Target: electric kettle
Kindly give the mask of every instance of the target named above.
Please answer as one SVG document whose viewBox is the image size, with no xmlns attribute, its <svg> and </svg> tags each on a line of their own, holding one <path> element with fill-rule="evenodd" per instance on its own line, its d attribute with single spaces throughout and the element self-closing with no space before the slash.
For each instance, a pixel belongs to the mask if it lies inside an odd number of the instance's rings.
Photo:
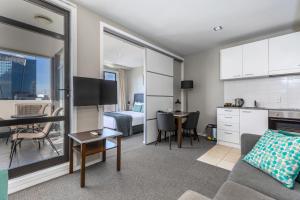
<svg viewBox="0 0 300 200">
<path fill-rule="evenodd" d="M 235 106 L 238 107 L 242 107 L 244 104 L 244 99 L 240 98 L 236 98 L 235 101 Z"/>
</svg>

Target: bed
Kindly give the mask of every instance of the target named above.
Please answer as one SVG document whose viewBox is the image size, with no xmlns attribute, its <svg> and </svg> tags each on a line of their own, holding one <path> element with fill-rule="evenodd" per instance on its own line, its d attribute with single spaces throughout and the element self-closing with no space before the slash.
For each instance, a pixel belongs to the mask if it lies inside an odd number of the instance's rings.
<svg viewBox="0 0 300 200">
<path fill-rule="evenodd" d="M 126 111 L 122 111 L 118 112 L 105 112 L 103 118 L 103 126 L 110 129 L 117 130 L 123 133 L 123 136 L 130 136 L 130 135 L 139 133 L 143 132 L 144 128 L 144 113 L 142 112 Z M 138 94 L 134 94 L 134 103 L 138 103 L 143 104 L 144 102 L 144 94 L 140 93 L 136 93 Z"/>
</svg>

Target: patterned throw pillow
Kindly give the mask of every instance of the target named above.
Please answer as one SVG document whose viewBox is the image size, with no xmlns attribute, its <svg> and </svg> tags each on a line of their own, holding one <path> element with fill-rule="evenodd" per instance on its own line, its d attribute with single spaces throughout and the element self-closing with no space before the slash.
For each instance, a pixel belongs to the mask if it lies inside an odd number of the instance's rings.
<svg viewBox="0 0 300 200">
<path fill-rule="evenodd" d="M 285 135 L 290 136 L 300 136 L 300 133 L 296 132 L 290 132 L 282 130 L 279 130 L 278 132 Z M 299 173 L 297 178 L 296 179 L 297 182 L 300 183 L 300 173 Z"/>
<path fill-rule="evenodd" d="M 245 156 L 243 160 L 255 167 L 261 170 L 270 175 L 281 183 L 288 188 L 294 188 L 294 182 L 299 173 L 300 169 L 300 137 L 288 136 L 275 132 L 271 130 L 267 130 L 265 134 L 261 137 L 252 150 Z"/>
</svg>

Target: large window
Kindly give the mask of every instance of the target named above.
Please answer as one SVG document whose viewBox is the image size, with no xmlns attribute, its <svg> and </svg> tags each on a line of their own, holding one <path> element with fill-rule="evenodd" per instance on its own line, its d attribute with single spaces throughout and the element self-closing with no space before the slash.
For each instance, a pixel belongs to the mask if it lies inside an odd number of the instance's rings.
<svg viewBox="0 0 300 200">
<path fill-rule="evenodd" d="M 69 96 L 70 81 L 69 60 L 69 14 L 68 12 L 45 1 L 29 0 L 3 0 L 0 9 L 1 16 L 0 21 L 0 169 L 8 169 L 10 178 L 22 175 L 65 162 L 68 160 L 68 138 L 67 134 L 70 133 Z M 38 14 L 44 15 L 40 19 Z"/>
</svg>

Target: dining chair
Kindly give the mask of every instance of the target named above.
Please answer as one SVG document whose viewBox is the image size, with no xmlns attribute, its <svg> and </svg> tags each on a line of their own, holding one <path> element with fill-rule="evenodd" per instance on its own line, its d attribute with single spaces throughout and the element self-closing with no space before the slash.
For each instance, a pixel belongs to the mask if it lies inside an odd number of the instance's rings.
<svg viewBox="0 0 300 200">
<path fill-rule="evenodd" d="M 8 144 L 9 139 L 11 135 L 11 128 L 7 126 L 3 127 L 0 127 L 0 138 L 6 138 L 6 144 Z M 5 119 L 1 118 L 0 117 L 0 121 Z"/>
<path fill-rule="evenodd" d="M 197 133 L 197 127 L 199 119 L 200 113 L 199 111 L 195 111 L 197 112 L 192 112 L 188 114 L 186 121 L 182 124 L 183 131 L 188 133 L 190 137 L 190 142 L 192 146 L 192 143 L 193 137 L 199 141 L 199 137 Z M 190 132 L 193 132 L 193 136 L 192 138 L 192 133 Z"/>
<path fill-rule="evenodd" d="M 158 130 L 168 132 L 169 134 L 169 148 L 171 151 L 171 135 L 173 132 L 176 136 L 176 131 L 175 118 L 173 114 L 171 113 L 158 112 L 157 115 L 157 126 Z M 157 145 L 157 140 L 156 143 Z"/>
<path fill-rule="evenodd" d="M 54 145 L 51 140 L 49 136 L 51 130 L 53 125 L 53 122 L 47 122 L 44 128 L 40 132 L 34 133 L 27 133 L 23 132 L 15 133 L 12 135 L 12 143 L 10 156 L 10 160 L 9 169 L 11 166 L 11 162 L 12 164 L 13 157 L 16 152 L 16 148 L 18 144 L 22 142 L 24 140 L 37 140 L 39 143 L 39 150 L 40 148 L 40 142 L 38 141 L 46 139 L 49 143 L 51 147 L 55 150 L 55 151 L 59 156 L 59 153 Z M 64 108 L 60 107 L 55 110 L 54 111 L 51 116 L 58 116 L 59 114 L 63 109 Z"/>
</svg>

